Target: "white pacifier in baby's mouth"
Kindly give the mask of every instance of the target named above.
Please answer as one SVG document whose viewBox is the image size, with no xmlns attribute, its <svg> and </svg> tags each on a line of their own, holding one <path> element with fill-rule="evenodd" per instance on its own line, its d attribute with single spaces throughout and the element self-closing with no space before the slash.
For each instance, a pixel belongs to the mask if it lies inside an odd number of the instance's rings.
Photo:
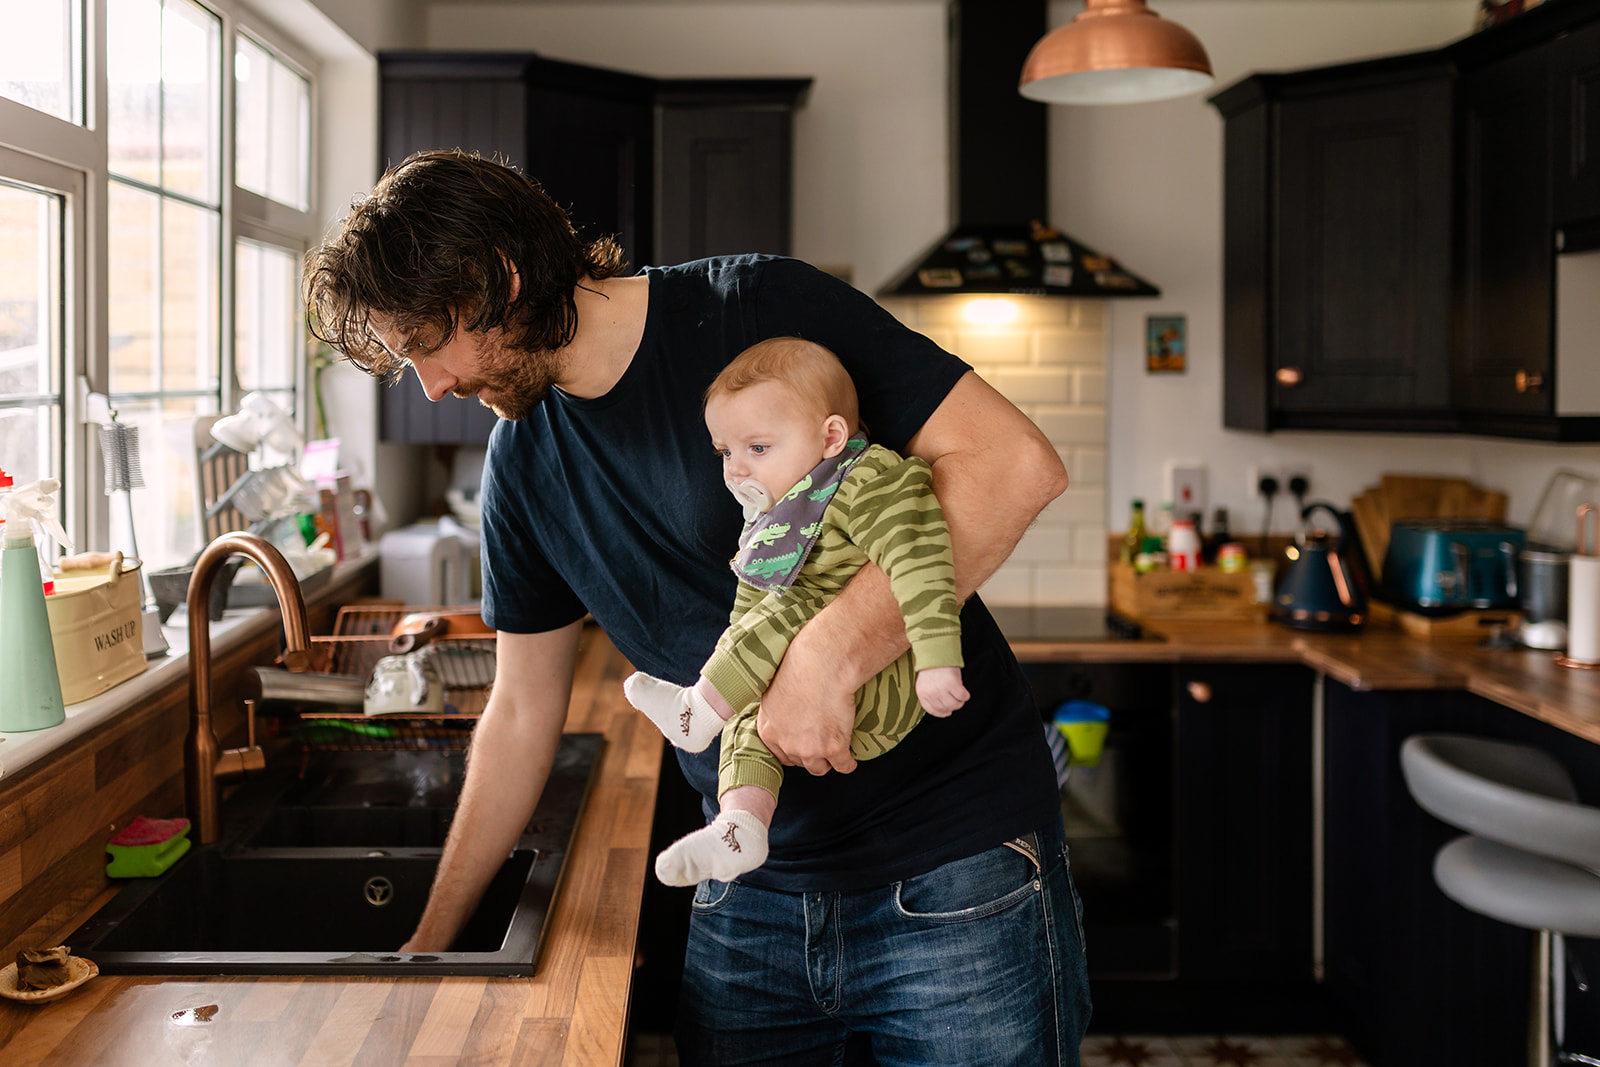
<svg viewBox="0 0 1600 1067">
<path fill-rule="evenodd" d="M 775 502 L 770 492 L 754 477 L 741 480 L 725 479 L 725 485 L 730 492 L 743 507 L 745 521 L 748 522 L 772 509 Z"/>
</svg>

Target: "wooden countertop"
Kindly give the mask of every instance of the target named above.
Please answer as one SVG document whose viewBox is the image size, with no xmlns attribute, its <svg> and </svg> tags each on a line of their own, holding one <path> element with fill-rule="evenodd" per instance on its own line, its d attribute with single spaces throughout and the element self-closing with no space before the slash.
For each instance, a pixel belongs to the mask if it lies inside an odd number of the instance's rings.
<svg viewBox="0 0 1600 1067">
<path fill-rule="evenodd" d="M 11 1067 L 40 1064 L 146 1067 L 153 1064 L 216 1065 L 364 1064 L 427 1067 L 460 1064 L 621 1064 L 624 1050 L 641 899 L 663 739 L 623 698 L 620 682 L 626 662 L 597 628 L 586 629 L 566 729 L 604 733 L 607 744 L 550 918 L 536 975 L 531 978 L 373 978 L 225 977 L 198 979 L 101 975 L 59 1001 L 28 1005 L 0 999 L 0 1061 Z M 191 1010 L 215 1005 L 210 1022 L 197 1022 Z"/>
<path fill-rule="evenodd" d="M 1297 631 L 1265 622 L 1152 622 L 1144 629 L 1164 640 L 1093 642 L 1012 641 L 1019 659 L 1032 662 L 1300 662 L 1358 690 L 1464 689 L 1600 744 L 1600 671 L 1569 668 L 1555 664 L 1553 653 L 1533 650 L 1486 650 L 1478 647 L 1476 638 L 1417 639 L 1397 628 L 1374 625 L 1354 634 L 1320 634 Z"/>
</svg>

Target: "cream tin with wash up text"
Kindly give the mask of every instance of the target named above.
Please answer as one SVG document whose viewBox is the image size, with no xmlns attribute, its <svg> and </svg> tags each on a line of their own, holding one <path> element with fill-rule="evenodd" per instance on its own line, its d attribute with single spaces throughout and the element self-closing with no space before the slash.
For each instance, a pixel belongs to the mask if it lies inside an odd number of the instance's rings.
<svg viewBox="0 0 1600 1067">
<path fill-rule="evenodd" d="M 117 556 L 115 562 L 91 571 L 79 570 L 57 571 L 54 595 L 45 598 L 64 703 L 70 705 L 93 697 L 145 671 L 146 661 L 143 651 L 139 562 Z"/>
</svg>

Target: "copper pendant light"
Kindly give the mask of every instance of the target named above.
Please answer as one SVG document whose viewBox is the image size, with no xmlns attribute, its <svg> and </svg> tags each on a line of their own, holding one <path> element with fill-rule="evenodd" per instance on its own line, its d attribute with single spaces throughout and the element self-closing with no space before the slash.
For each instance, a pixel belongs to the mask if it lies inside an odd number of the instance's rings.
<svg viewBox="0 0 1600 1067">
<path fill-rule="evenodd" d="M 1212 70 L 1207 54 L 1198 39 L 1186 29 L 1153 13 L 1142 0 L 1086 0 L 1085 9 L 1067 24 L 1047 33 L 1032 49 L 1024 64 L 1018 91 L 1025 97 L 1049 103 L 1086 104 L 1129 103 L 1168 99 L 1198 91 L 1213 82 Z"/>
</svg>

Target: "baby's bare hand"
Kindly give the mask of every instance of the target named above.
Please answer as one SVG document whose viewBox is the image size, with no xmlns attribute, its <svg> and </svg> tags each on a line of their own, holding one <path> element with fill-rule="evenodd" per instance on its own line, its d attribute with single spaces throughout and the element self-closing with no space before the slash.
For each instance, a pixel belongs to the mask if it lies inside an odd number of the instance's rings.
<svg viewBox="0 0 1600 1067">
<path fill-rule="evenodd" d="M 915 684 L 918 699 L 927 713 L 936 717 L 946 717 L 970 700 L 970 694 L 962 683 L 960 667 L 939 667 L 925 669 L 917 673 Z"/>
</svg>

